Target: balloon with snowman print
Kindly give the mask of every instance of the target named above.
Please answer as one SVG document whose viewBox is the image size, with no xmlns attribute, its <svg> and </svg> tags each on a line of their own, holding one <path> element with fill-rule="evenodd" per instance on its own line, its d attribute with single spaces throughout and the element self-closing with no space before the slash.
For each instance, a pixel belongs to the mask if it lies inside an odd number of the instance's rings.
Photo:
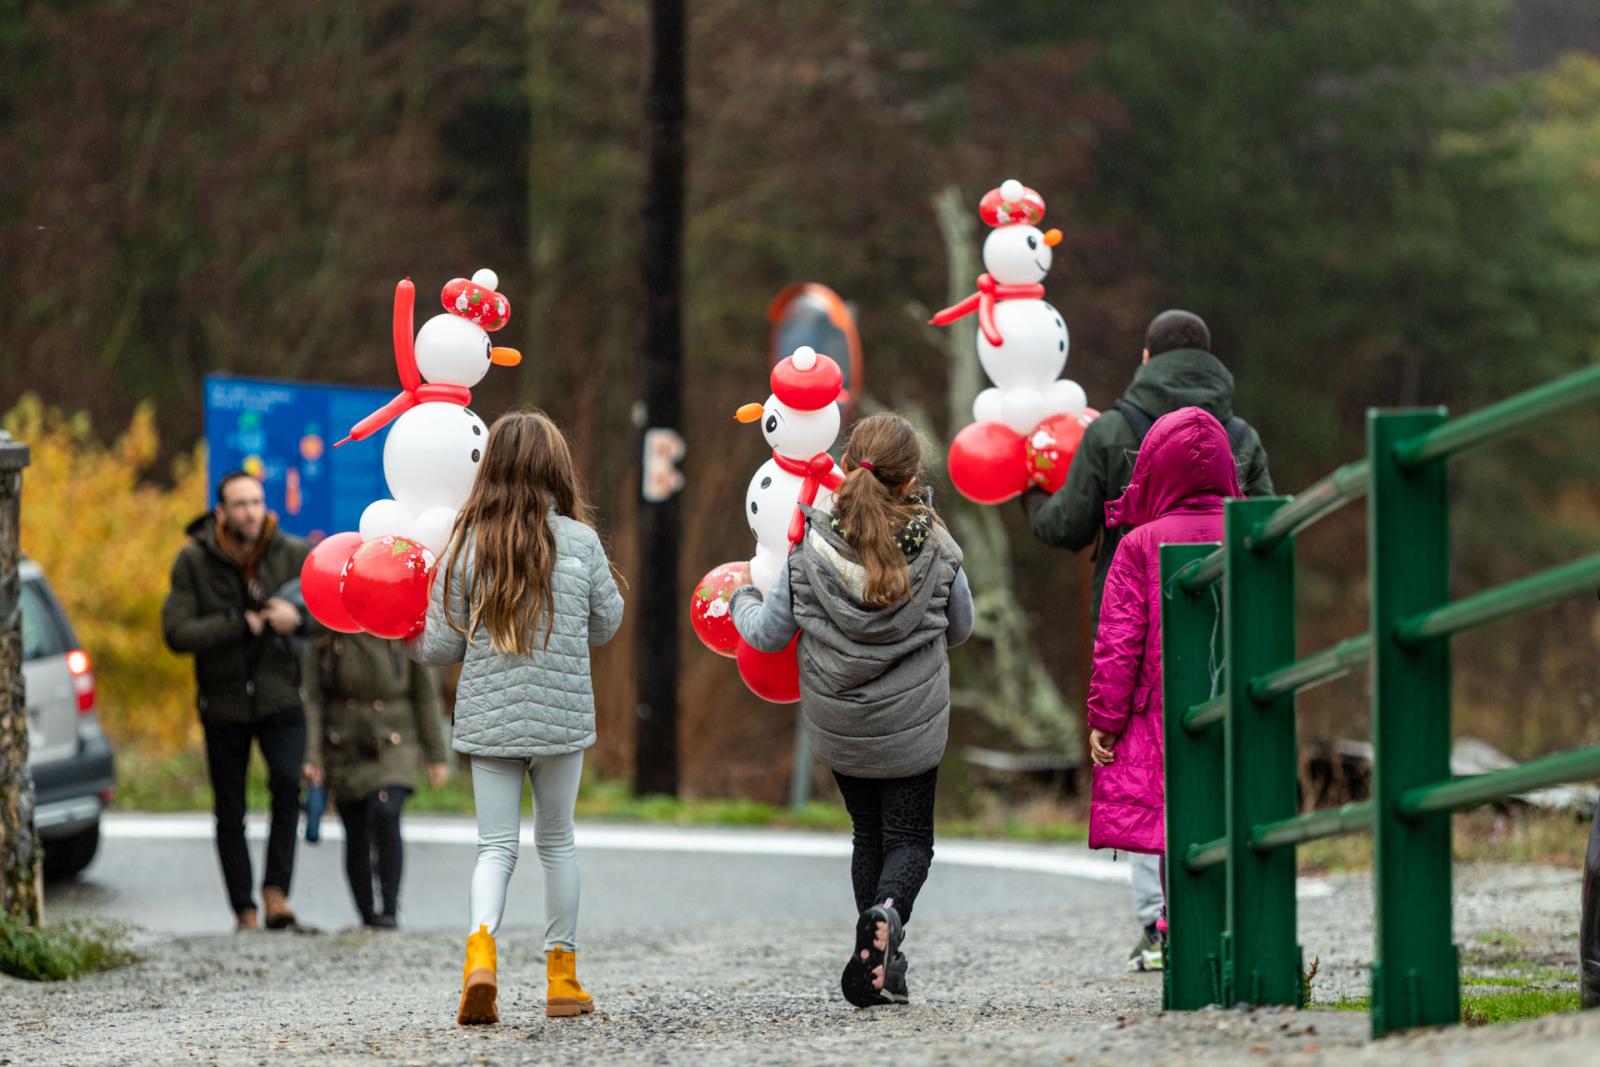
<svg viewBox="0 0 1600 1067">
<path fill-rule="evenodd" d="M 982 250 L 985 272 L 977 280 L 977 293 L 933 316 L 932 325 L 948 325 L 974 312 L 978 314 L 977 356 L 993 386 L 980 392 L 973 403 L 974 422 L 951 443 L 951 474 L 959 491 L 981 503 L 995 503 L 1018 494 L 1029 485 L 1029 470 L 1014 458 L 1022 454 L 1021 439 L 1035 436 L 1040 426 L 1058 416 L 1082 416 L 1086 411 L 1087 398 L 1078 383 L 1060 377 L 1069 357 L 1069 333 L 1061 314 L 1044 299 L 1043 280 L 1052 266 L 1054 249 L 1062 240 L 1061 230 L 1039 231 L 1046 207 L 1040 193 L 1010 178 L 980 200 L 980 217 L 992 228 Z M 1000 462 L 1006 469 L 987 472 L 979 487 L 970 472 Z M 1005 441 L 1016 442 L 1018 447 L 1001 447 Z"/>
<path fill-rule="evenodd" d="M 517 349 L 494 346 L 488 334 L 505 326 L 511 310 L 494 271 L 482 268 L 469 279 L 455 278 L 441 290 L 444 313 L 431 317 L 412 338 L 414 287 L 408 278 L 397 285 L 394 304 L 393 340 L 402 393 L 356 425 L 340 444 L 367 437 L 394 421 L 384 445 L 383 467 L 392 498 L 375 501 L 364 510 L 358 527 L 364 540 L 389 535 L 415 540 L 436 556 L 443 552 L 459 509 L 470 492 L 487 438 L 487 427 L 470 408 L 471 390 L 493 366 L 516 366 L 522 359 Z"/>
</svg>

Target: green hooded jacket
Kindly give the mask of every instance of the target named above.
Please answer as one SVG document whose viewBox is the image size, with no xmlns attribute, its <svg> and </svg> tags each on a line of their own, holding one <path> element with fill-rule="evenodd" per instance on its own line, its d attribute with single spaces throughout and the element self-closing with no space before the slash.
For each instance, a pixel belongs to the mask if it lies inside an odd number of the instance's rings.
<svg viewBox="0 0 1600 1067">
<path fill-rule="evenodd" d="M 1097 629 L 1102 592 L 1114 552 L 1127 528 L 1106 528 L 1105 504 L 1121 496 L 1130 478 L 1139 443 L 1136 430 L 1119 410 L 1112 408 L 1090 423 L 1071 465 L 1065 485 L 1052 496 L 1033 489 L 1022 498 L 1035 536 L 1047 544 L 1076 551 L 1095 543 L 1092 608 L 1093 622 Z M 1198 406 L 1226 424 L 1233 415 L 1234 379 L 1226 367 L 1213 354 L 1197 349 L 1178 349 L 1155 356 L 1139 368 L 1123 398 L 1155 419 L 1186 406 Z M 1235 447 L 1240 483 L 1247 496 L 1265 496 L 1274 493 L 1267 456 L 1256 429 L 1247 425 Z"/>
</svg>

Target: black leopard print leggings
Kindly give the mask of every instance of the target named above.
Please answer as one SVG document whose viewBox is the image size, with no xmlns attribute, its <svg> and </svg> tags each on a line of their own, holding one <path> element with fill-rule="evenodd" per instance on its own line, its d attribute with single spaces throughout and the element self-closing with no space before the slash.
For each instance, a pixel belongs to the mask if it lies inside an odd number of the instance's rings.
<svg viewBox="0 0 1600 1067">
<path fill-rule="evenodd" d="M 913 903 L 927 877 L 933 856 L 935 790 L 938 767 L 907 778 L 880 779 L 862 778 L 833 773 L 853 823 L 852 881 L 858 913 L 892 898 L 902 923 L 910 919 Z"/>
</svg>

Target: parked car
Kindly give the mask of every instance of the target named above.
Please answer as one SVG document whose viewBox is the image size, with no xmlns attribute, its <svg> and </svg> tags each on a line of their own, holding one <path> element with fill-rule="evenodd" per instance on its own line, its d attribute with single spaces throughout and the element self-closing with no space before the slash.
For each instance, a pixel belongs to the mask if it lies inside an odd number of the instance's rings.
<svg viewBox="0 0 1600 1067">
<path fill-rule="evenodd" d="M 36 563 L 25 559 L 20 562 L 22 639 L 29 743 L 29 763 L 36 790 L 35 827 L 43 847 L 43 862 L 46 879 L 71 878 L 88 866 L 98 850 L 100 815 L 115 795 L 114 756 L 96 715 L 96 688 L 90 658 L 76 638 L 69 621 Z"/>
</svg>

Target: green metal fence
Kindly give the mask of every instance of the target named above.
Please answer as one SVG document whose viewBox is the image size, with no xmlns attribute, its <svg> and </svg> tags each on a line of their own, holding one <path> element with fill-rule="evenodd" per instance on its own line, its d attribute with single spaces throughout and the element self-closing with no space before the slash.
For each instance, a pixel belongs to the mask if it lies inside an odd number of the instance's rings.
<svg viewBox="0 0 1600 1067">
<path fill-rule="evenodd" d="M 1599 365 L 1451 422 L 1442 409 L 1369 413 L 1367 458 L 1340 468 L 1297 497 L 1229 501 L 1223 544 L 1163 546 L 1163 624 L 1169 935 L 1163 1002 L 1175 1011 L 1241 1003 L 1303 1005 L 1306 994 L 1302 953 L 1296 941 L 1295 844 L 1346 833 L 1373 832 L 1376 918 L 1371 1020 L 1373 1033 L 1459 1021 L 1459 960 L 1452 938 L 1451 812 L 1534 788 L 1600 776 L 1600 745 L 1568 752 L 1492 773 L 1452 780 L 1449 768 L 1451 741 L 1451 636 L 1600 587 L 1600 554 L 1452 602 L 1449 596 L 1447 461 L 1462 452 L 1534 430 L 1561 411 L 1600 402 Z M 1361 496 L 1367 496 L 1370 629 L 1310 656 L 1295 656 L 1295 538 L 1308 527 Z M 1298 815 L 1296 695 L 1358 667 L 1371 669 L 1372 800 Z"/>
</svg>

